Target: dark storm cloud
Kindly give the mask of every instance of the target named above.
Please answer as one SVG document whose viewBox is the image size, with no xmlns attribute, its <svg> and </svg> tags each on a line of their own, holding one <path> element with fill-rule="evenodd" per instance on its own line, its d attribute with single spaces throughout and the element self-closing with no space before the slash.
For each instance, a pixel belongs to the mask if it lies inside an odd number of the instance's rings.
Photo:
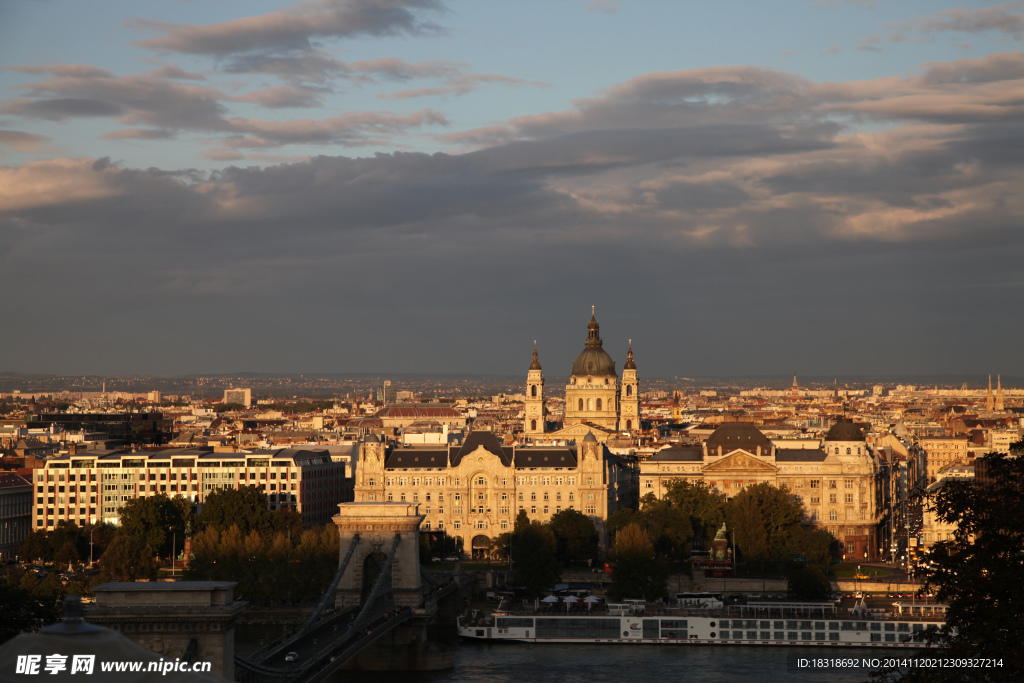
<svg viewBox="0 0 1024 683">
<path fill-rule="evenodd" d="M 608 348 L 622 348 L 630 335 L 650 374 L 731 374 L 759 372 L 925 372 L 949 368 L 950 357 L 970 371 L 981 361 L 969 353 L 983 325 L 988 357 L 1017 358 L 1011 343 L 1024 332 L 1012 312 L 1024 291 L 1022 127 L 1018 94 L 1024 80 L 1020 52 L 925 66 L 918 76 L 820 84 L 787 74 L 739 66 L 648 75 L 606 90 L 562 112 L 519 118 L 457 139 L 502 141 L 460 154 L 393 153 L 364 158 L 322 157 L 258 168 L 230 167 L 212 174 L 131 169 L 105 160 L 58 159 L 0 168 L 0 258 L 6 285 L 27 281 L 44 261 L 49 276 L 36 285 L 36 299 L 63 297 L 73 311 L 88 310 L 89 295 L 105 294 L 103 325 L 124 332 L 124 345 L 164 359 L 159 370 L 139 351 L 123 357 L 101 349 L 101 335 L 86 332 L 80 345 L 99 358 L 152 372 L 242 369 L 520 372 L 533 338 L 540 338 L 544 363 L 575 355 L 590 304 L 597 304 Z M 374 114 L 359 120 L 262 122 L 214 115 L 227 125 L 226 150 L 347 135 L 381 136 L 442 120 Z M 57 322 L 42 321 L 32 344 L 15 350 L 41 367 L 56 347 Z M 294 343 L 282 352 L 282 330 L 305 330 Z M 6 302 L 8 320 L 25 313 L 22 301 Z M 90 362 L 85 350 L 64 358 L 69 367 Z M 879 129 L 857 127 L 867 120 L 886 122 Z M 77 325 L 74 312 L 59 324 Z M 963 324 L 967 309 L 977 324 Z"/>
</svg>

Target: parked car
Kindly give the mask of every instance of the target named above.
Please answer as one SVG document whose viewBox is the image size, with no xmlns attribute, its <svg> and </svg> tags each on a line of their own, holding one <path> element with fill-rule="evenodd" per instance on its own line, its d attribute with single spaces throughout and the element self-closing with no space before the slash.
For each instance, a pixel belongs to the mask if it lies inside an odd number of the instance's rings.
<svg viewBox="0 0 1024 683">
<path fill-rule="evenodd" d="M 288 653 L 285 658 L 286 663 L 287 662 L 293 662 L 297 660 L 298 658 L 298 653 L 293 651 Z"/>
<path fill-rule="evenodd" d="M 437 556 L 435 556 L 431 558 L 431 562 L 441 562 L 441 558 Z"/>
<path fill-rule="evenodd" d="M 445 563 L 446 562 L 457 562 L 459 561 L 459 557 L 452 555 L 453 556 L 448 556 L 444 558 Z"/>
</svg>

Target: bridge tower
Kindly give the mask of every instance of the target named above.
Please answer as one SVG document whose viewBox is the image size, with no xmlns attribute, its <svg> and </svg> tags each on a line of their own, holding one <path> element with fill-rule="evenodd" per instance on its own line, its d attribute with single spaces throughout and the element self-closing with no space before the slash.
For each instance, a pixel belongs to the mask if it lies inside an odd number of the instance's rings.
<svg viewBox="0 0 1024 683">
<path fill-rule="evenodd" d="M 383 564 L 394 546 L 397 535 L 398 543 L 391 567 L 391 584 L 392 604 L 399 606 L 417 606 L 421 599 L 421 588 L 419 546 L 419 527 L 424 517 L 418 513 L 418 505 L 399 502 L 353 502 L 339 504 L 339 513 L 332 518 L 340 533 L 340 563 L 349 551 L 354 538 L 359 536 L 347 568 L 340 581 L 335 594 L 335 604 L 339 609 L 359 605 L 379 574 L 379 566 Z"/>
</svg>

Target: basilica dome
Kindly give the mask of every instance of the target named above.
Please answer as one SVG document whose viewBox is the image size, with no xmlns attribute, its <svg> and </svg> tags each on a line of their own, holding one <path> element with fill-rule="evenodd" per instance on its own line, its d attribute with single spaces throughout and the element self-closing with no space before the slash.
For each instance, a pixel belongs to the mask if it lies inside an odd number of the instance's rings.
<svg viewBox="0 0 1024 683">
<path fill-rule="evenodd" d="M 572 365 L 572 376 L 595 376 L 599 377 L 616 376 L 615 363 L 603 348 L 602 340 L 599 335 L 599 323 L 593 315 L 588 325 L 588 335 L 584 349 L 577 357 Z"/>
</svg>

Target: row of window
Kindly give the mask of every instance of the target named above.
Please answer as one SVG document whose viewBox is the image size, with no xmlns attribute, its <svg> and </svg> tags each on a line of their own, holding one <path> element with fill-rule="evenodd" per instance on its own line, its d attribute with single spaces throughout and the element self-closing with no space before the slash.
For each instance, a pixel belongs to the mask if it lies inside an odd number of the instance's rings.
<svg viewBox="0 0 1024 683">
<path fill-rule="evenodd" d="M 559 486 L 567 485 L 576 486 L 576 476 L 565 477 L 561 476 L 517 476 L 516 481 L 518 486 L 530 485 L 535 486 L 539 485 L 548 486 L 552 485 Z M 386 477 L 385 482 L 386 486 L 435 486 L 435 477 L 427 476 L 425 477 Z M 475 480 L 471 482 L 477 486 L 488 486 L 487 477 L 477 476 Z M 436 480 L 436 486 L 446 486 L 446 478 L 439 476 Z M 499 480 L 502 487 L 508 487 L 508 479 L 504 477 Z M 368 486 L 376 486 L 375 478 L 371 477 L 367 480 Z M 461 477 L 454 477 L 454 486 L 461 486 Z M 587 477 L 587 485 L 594 485 L 594 477 Z M 497 485 L 497 478 L 494 483 Z"/>
</svg>

